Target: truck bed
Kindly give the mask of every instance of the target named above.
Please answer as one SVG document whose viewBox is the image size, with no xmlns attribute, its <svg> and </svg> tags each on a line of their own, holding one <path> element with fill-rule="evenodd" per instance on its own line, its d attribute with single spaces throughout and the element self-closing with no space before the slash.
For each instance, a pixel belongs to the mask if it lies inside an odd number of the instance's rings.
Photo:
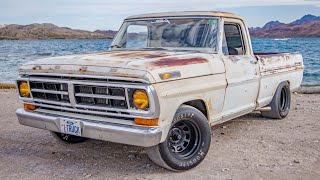
<svg viewBox="0 0 320 180">
<path fill-rule="evenodd" d="M 298 88 L 301 84 L 303 76 L 303 71 L 304 67 L 302 55 L 299 53 L 256 53 L 255 55 L 260 65 L 261 83 L 262 89 L 260 89 L 260 93 L 267 93 L 267 91 L 271 91 L 269 88 L 274 86 L 274 88 L 277 87 L 278 83 L 284 81 L 282 80 L 287 80 L 290 84 L 290 89 L 293 91 Z"/>
<path fill-rule="evenodd" d="M 294 70 L 303 69 L 303 59 L 301 54 L 299 53 L 255 53 L 255 56 L 261 65 L 260 71 L 262 75 L 262 76 L 270 74 L 284 72 Z"/>
</svg>

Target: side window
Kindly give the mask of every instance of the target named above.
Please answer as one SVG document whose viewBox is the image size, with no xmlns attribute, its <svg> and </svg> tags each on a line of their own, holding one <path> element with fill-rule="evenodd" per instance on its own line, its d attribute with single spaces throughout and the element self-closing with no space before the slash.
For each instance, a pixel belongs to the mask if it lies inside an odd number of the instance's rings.
<svg viewBox="0 0 320 180">
<path fill-rule="evenodd" d="M 245 49 L 242 34 L 241 28 L 239 25 L 235 24 L 225 24 L 224 27 L 225 36 L 223 40 L 223 53 L 227 55 L 244 55 L 245 53 Z"/>
<path fill-rule="evenodd" d="M 130 25 L 127 29 L 127 35 L 126 48 L 131 48 L 133 49 L 138 48 L 136 49 L 142 48 L 146 48 L 148 45 L 148 28 L 147 26 L 137 25 Z"/>
</svg>

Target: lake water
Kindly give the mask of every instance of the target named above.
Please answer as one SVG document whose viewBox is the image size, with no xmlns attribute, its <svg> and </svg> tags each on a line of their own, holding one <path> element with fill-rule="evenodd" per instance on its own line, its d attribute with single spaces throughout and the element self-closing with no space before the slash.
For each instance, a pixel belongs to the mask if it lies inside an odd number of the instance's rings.
<svg viewBox="0 0 320 180">
<path fill-rule="evenodd" d="M 96 52 L 105 52 L 111 43 L 111 40 L 105 39 L 90 39 L 88 40 L 33 40 L 9 41 L 5 40 L 0 42 L 0 82 L 13 82 L 18 75 L 18 69 L 21 64 L 37 59 L 46 57 L 73 54 Z M 319 61 L 320 53 L 320 38 L 303 38 L 281 39 L 276 39 L 254 38 L 252 41 L 253 47 L 255 52 L 301 52 L 303 55 L 305 66 L 306 66 L 304 74 L 303 85 L 320 85 L 320 65 Z"/>
</svg>

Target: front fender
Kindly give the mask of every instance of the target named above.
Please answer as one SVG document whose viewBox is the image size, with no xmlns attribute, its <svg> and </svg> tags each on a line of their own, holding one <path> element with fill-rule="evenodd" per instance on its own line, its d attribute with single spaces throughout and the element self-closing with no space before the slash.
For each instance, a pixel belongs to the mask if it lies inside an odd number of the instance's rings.
<svg viewBox="0 0 320 180">
<path fill-rule="evenodd" d="M 162 132 L 161 142 L 165 141 L 171 126 L 171 124 L 176 112 L 181 105 L 187 102 L 194 100 L 202 100 L 205 104 L 208 111 L 208 120 L 211 124 L 211 119 L 217 116 L 221 113 L 223 106 L 226 85 L 225 74 L 220 74 L 205 76 L 180 80 L 154 84 L 153 85 L 157 93 L 160 105 L 160 110 L 159 125 L 163 133 Z"/>
</svg>

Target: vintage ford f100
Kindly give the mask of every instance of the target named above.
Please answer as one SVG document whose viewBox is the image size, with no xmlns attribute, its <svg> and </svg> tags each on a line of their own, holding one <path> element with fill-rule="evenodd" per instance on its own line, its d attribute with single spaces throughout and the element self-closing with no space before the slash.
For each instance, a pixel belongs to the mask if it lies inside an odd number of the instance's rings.
<svg viewBox="0 0 320 180">
<path fill-rule="evenodd" d="M 231 13 L 211 12 L 174 12 L 172 13 L 157 13 L 127 17 L 124 21 L 109 50 L 101 53 L 53 57 L 30 62 L 21 66 L 17 84 L 20 99 L 24 102 L 24 107 L 16 111 L 20 123 L 27 126 L 48 130 L 59 140 L 70 143 L 79 143 L 89 138 L 145 147 L 150 158 L 159 165 L 171 170 L 186 170 L 195 167 L 205 158 L 211 143 L 211 126 L 227 121 L 254 111 L 261 111 L 262 116 L 274 119 L 284 119 L 289 113 L 291 98 L 291 92 L 299 87 L 302 81 L 304 67 L 302 56 L 298 53 L 253 53 L 248 29 L 242 17 Z"/>
</svg>

